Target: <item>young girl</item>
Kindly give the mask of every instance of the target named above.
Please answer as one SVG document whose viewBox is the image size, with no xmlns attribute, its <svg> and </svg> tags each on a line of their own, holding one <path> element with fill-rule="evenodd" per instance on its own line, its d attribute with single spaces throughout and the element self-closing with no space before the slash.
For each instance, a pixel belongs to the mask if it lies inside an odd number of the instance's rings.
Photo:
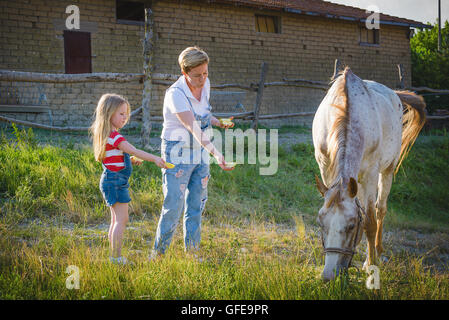
<svg viewBox="0 0 449 320">
<path fill-rule="evenodd" d="M 131 200 L 128 189 L 129 187 L 128 180 L 132 171 L 132 164 L 142 164 L 139 160 L 130 158 L 130 154 L 144 160 L 153 162 L 161 168 L 167 168 L 164 160 L 159 157 L 137 149 L 125 140 L 125 138 L 118 132 L 128 121 L 130 117 L 130 106 L 127 100 L 121 96 L 116 94 L 104 94 L 99 101 L 95 113 L 95 119 L 90 129 L 93 140 L 93 144 L 95 159 L 102 164 L 104 170 L 101 177 L 100 184 L 100 189 L 107 204 L 110 208 L 111 214 L 111 222 L 109 230 L 108 237 L 112 253 L 110 258 L 111 262 L 121 264 L 127 264 L 127 259 L 121 256 L 121 249 L 123 233 L 128 221 L 128 204 Z"/>
</svg>

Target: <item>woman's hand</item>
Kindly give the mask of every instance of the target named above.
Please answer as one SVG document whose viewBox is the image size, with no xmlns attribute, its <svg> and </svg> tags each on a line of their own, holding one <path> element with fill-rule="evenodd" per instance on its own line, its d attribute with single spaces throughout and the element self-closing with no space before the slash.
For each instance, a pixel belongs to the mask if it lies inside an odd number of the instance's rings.
<svg viewBox="0 0 449 320">
<path fill-rule="evenodd" d="M 219 120 L 215 118 L 214 125 L 219 127 L 222 128 L 226 129 L 234 127 L 234 123 L 232 121 L 234 117 L 230 117 L 229 119 L 225 119 L 229 121 L 220 121 L 224 119 Z"/>
</svg>

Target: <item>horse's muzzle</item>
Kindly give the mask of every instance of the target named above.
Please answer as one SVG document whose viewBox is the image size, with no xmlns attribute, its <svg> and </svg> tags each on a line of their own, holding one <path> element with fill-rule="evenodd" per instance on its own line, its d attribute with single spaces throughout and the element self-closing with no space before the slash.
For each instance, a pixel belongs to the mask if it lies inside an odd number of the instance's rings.
<svg viewBox="0 0 449 320">
<path fill-rule="evenodd" d="M 325 265 L 324 269 L 321 275 L 322 280 L 328 282 L 326 281 L 331 281 L 333 280 L 341 274 L 347 272 L 348 268 L 349 268 L 350 256 L 344 256 L 340 257 L 339 261 L 335 264 L 331 262 L 330 264 Z"/>
<path fill-rule="evenodd" d="M 337 277 L 343 272 L 348 269 L 342 266 L 338 266 L 335 268 L 327 268 L 325 267 L 321 275 L 321 279 L 325 282 L 334 280 Z"/>
</svg>

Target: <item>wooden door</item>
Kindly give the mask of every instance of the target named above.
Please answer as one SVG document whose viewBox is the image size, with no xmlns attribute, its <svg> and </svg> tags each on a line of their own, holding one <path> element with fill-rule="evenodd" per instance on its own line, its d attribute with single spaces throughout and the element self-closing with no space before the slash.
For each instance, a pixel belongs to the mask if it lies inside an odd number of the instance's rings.
<svg viewBox="0 0 449 320">
<path fill-rule="evenodd" d="M 80 32 L 68 31 L 64 30 L 64 44 L 65 66 L 65 74 L 92 73 L 91 54 L 91 38 L 90 33 L 86 32 Z"/>
</svg>

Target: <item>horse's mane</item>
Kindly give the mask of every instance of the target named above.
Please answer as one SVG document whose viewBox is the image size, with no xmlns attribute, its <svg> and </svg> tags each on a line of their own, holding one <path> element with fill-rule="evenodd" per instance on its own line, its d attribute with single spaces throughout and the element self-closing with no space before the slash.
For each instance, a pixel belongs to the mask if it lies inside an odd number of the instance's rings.
<svg viewBox="0 0 449 320">
<path fill-rule="evenodd" d="M 327 148 L 328 158 L 327 175 L 328 179 L 332 185 L 338 177 L 338 173 L 341 172 L 339 165 L 342 163 L 345 156 L 346 149 L 345 143 L 347 140 L 347 136 L 349 120 L 349 101 L 346 83 L 346 76 L 350 68 L 346 67 L 343 71 L 342 70 L 332 82 L 336 82 L 336 86 L 334 94 L 335 98 L 331 106 L 335 108 L 335 119 L 329 131 L 327 138 Z"/>
</svg>

